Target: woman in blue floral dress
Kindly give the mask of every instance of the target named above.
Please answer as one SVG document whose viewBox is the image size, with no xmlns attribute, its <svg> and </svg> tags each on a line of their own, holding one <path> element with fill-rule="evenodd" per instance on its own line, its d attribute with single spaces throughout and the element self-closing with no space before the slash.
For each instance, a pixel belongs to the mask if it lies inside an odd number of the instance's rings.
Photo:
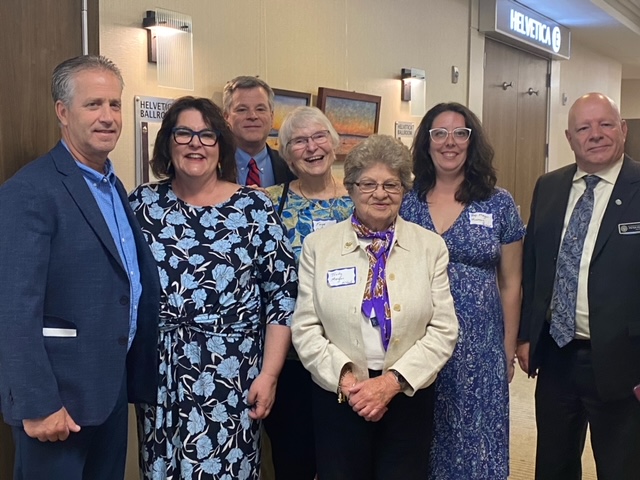
<svg viewBox="0 0 640 480">
<path fill-rule="evenodd" d="M 139 186 L 129 198 L 157 262 L 162 289 L 158 351 L 159 372 L 158 405 L 141 405 L 139 409 L 142 472 L 145 479 L 259 479 L 259 421 L 268 415 L 273 404 L 277 379 L 290 344 L 289 319 L 295 303 L 297 280 L 294 258 L 282 226 L 269 199 L 261 192 L 232 183 L 236 177 L 233 138 L 218 107 L 206 99 L 184 97 L 177 100 L 166 113 L 156 142 L 152 163 L 153 173 L 163 182 Z"/>
<path fill-rule="evenodd" d="M 400 212 L 401 216 L 441 235 L 450 251 L 449 279 L 459 325 L 459 337 L 454 354 L 437 377 L 434 419 L 434 437 L 431 450 L 430 480 L 506 480 L 509 470 L 509 410 L 508 383 L 513 378 L 516 343 L 519 320 L 523 225 L 511 195 L 505 190 L 495 187 L 496 177 L 492 164 L 493 150 L 485 137 L 479 119 L 467 108 L 457 103 L 438 104 L 425 115 L 418 129 L 413 148 L 415 183 L 414 189 L 405 196 Z"/>
</svg>

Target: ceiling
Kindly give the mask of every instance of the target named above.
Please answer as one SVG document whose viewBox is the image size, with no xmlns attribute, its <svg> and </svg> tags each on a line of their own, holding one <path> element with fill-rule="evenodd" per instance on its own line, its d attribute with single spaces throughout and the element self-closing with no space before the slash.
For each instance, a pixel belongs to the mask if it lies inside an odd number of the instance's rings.
<svg viewBox="0 0 640 480">
<path fill-rule="evenodd" d="M 520 3 L 571 29 L 572 41 L 580 43 L 597 52 L 614 58 L 622 63 L 622 79 L 628 79 L 633 78 L 640 79 L 640 0 L 516 0 Z"/>
</svg>

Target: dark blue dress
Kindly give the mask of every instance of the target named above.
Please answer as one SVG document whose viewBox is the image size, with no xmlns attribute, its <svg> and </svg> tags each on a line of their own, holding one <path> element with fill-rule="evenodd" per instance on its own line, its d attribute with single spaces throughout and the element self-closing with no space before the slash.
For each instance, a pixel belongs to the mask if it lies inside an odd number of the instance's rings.
<svg viewBox="0 0 640 480">
<path fill-rule="evenodd" d="M 467 205 L 451 227 L 442 234 L 450 253 L 449 274 L 451 290 L 459 323 L 459 338 L 452 357 L 439 374 L 436 383 L 436 396 L 434 418 L 434 438 L 431 451 L 430 479 L 498 480 L 507 478 L 509 469 L 509 404 L 504 345 L 504 320 L 497 280 L 497 269 L 500 259 L 502 245 L 523 239 L 525 230 L 511 195 L 506 190 L 498 189 L 489 199 Z M 400 212 L 401 217 L 435 231 L 427 203 L 413 190 L 405 196 Z"/>
</svg>

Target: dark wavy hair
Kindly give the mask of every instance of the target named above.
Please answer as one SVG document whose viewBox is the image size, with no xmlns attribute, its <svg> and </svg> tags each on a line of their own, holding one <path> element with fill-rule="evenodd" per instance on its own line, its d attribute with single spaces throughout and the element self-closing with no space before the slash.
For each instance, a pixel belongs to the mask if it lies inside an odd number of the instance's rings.
<svg viewBox="0 0 640 480">
<path fill-rule="evenodd" d="M 158 179 L 175 179 L 175 171 L 171 159 L 172 129 L 176 126 L 179 115 L 186 110 L 195 110 L 199 111 L 208 127 L 219 132 L 218 139 L 219 154 L 217 174 L 220 179 L 236 183 L 235 141 L 220 108 L 207 98 L 199 98 L 191 96 L 186 96 L 177 99 L 166 112 L 157 136 L 150 165 L 153 173 Z"/>
<path fill-rule="evenodd" d="M 465 126 L 472 130 L 467 151 L 467 156 L 464 166 L 464 179 L 455 196 L 456 201 L 466 204 L 479 200 L 486 200 L 494 192 L 496 183 L 496 172 L 492 163 L 494 155 L 494 151 L 487 138 L 480 121 L 476 115 L 464 105 L 454 102 L 437 104 L 428 111 L 420 123 L 412 148 L 414 181 L 414 187 L 420 198 L 425 198 L 427 193 L 436 185 L 436 173 L 434 163 L 429 152 L 431 139 L 429 132 L 436 117 L 445 112 L 455 112 L 465 117 Z"/>
</svg>

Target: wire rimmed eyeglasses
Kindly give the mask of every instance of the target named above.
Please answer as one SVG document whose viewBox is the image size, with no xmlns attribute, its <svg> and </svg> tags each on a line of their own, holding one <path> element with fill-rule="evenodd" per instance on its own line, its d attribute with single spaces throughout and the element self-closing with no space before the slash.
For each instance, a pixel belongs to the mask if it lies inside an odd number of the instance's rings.
<svg viewBox="0 0 640 480">
<path fill-rule="evenodd" d="M 316 145 L 321 145 L 327 142 L 329 138 L 330 134 L 329 130 L 323 130 L 315 133 L 309 136 L 301 136 L 292 138 L 286 145 L 293 150 L 301 150 L 306 148 L 310 140 L 313 140 Z"/>
<path fill-rule="evenodd" d="M 361 193 L 372 193 L 376 191 L 380 186 L 386 192 L 392 194 L 398 194 L 403 192 L 403 187 L 402 183 L 398 182 L 389 182 L 379 183 L 365 180 L 365 181 L 356 182 L 352 182 L 351 184 L 357 186 Z"/>
<path fill-rule="evenodd" d="M 195 135 L 198 137 L 203 146 L 214 146 L 217 144 L 219 136 L 219 132 L 209 129 L 205 129 L 198 131 L 194 131 L 188 128 L 182 127 L 175 127 L 171 130 L 175 142 L 180 145 L 185 145 L 190 143 Z"/>
<path fill-rule="evenodd" d="M 429 130 L 429 134 L 432 142 L 439 144 L 445 142 L 450 134 L 455 143 L 463 143 L 469 140 L 473 129 L 467 128 L 456 128 L 450 131 L 445 128 L 435 128 Z"/>
</svg>

